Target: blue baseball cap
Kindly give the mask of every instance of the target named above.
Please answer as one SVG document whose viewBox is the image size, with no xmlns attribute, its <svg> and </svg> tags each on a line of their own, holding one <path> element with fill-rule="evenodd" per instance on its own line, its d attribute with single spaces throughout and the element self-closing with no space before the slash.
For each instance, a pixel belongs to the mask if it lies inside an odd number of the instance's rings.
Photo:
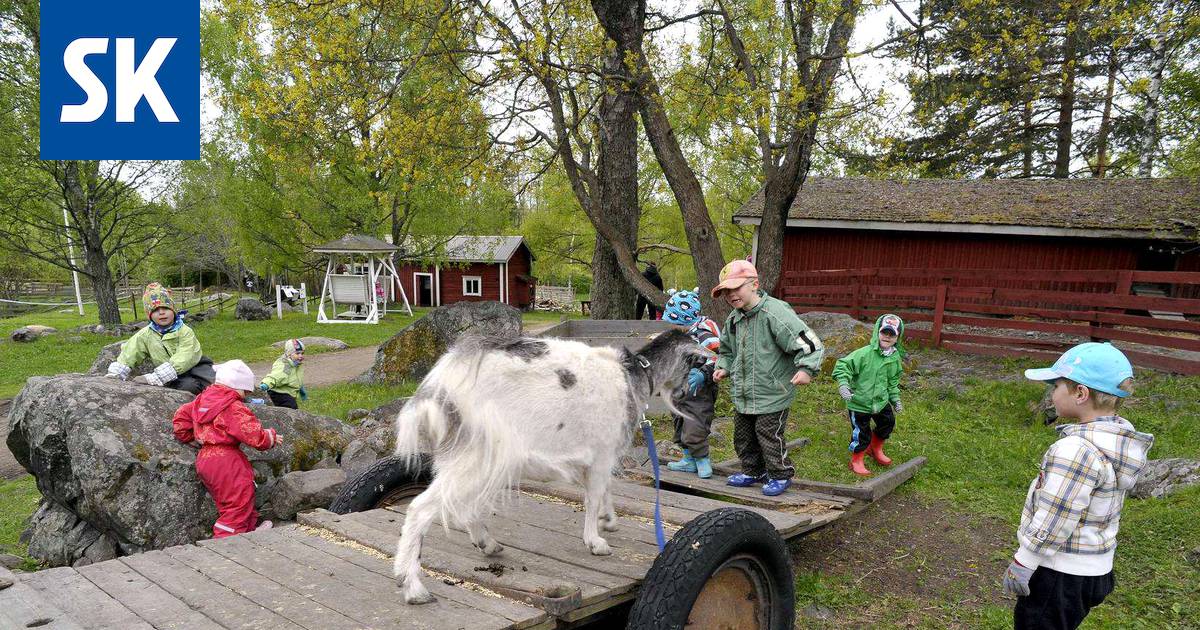
<svg viewBox="0 0 1200 630">
<path fill-rule="evenodd" d="M 1108 343 L 1088 342 L 1070 348 L 1049 368 L 1029 369 L 1025 371 L 1026 378 L 1037 381 L 1053 381 L 1059 378 L 1066 378 L 1096 390 L 1124 398 L 1130 393 L 1119 388 L 1120 384 L 1133 376 L 1132 366 L 1128 359 L 1120 350 Z"/>
</svg>

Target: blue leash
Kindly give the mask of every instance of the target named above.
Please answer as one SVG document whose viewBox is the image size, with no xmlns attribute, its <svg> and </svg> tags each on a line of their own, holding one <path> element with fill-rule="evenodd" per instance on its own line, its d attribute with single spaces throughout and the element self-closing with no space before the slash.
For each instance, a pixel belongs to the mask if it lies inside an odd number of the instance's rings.
<svg viewBox="0 0 1200 630">
<path fill-rule="evenodd" d="M 660 553 L 665 549 L 665 535 L 661 517 L 660 498 L 660 467 L 651 422 L 643 416 L 641 424 L 653 471 L 656 491 L 654 517 L 655 531 L 657 542 Z"/>
</svg>

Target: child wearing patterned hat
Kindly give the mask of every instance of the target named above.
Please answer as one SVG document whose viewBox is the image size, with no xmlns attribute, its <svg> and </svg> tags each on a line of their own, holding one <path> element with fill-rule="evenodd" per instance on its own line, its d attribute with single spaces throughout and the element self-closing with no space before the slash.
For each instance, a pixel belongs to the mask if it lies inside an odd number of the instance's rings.
<svg viewBox="0 0 1200 630">
<path fill-rule="evenodd" d="M 106 377 L 128 380 L 133 367 L 147 359 L 151 360 L 156 366 L 152 372 L 133 378 L 134 382 L 157 386 L 162 386 L 198 394 L 215 381 L 215 374 L 211 359 L 203 356 L 200 344 L 194 332 L 183 320 L 184 313 L 178 312 L 169 290 L 158 283 L 150 283 L 145 289 L 142 299 L 144 308 L 150 322 L 122 345 L 120 354 L 108 367 Z"/>
<path fill-rule="evenodd" d="M 297 396 L 302 400 L 307 400 L 307 393 L 303 383 L 303 376 L 304 344 L 300 339 L 293 338 L 284 342 L 284 354 L 274 362 L 271 372 L 260 382 L 259 389 L 266 392 L 275 406 L 297 409 Z"/>
<path fill-rule="evenodd" d="M 906 352 L 902 343 L 904 323 L 898 315 L 884 314 L 877 319 L 870 343 L 837 360 L 832 375 L 839 385 L 839 393 L 847 405 L 851 428 L 849 470 L 861 476 L 868 476 L 872 473 L 865 467 L 864 458 L 869 455 L 880 465 L 889 466 L 893 461 L 884 453 L 884 443 L 889 439 L 895 426 L 895 415 L 903 411 L 899 386 Z"/>
<path fill-rule="evenodd" d="M 679 461 L 668 464 L 668 469 L 684 472 L 696 472 L 700 478 L 709 478 L 712 474 L 708 438 L 714 417 L 717 388 L 712 376 L 716 361 L 715 356 L 720 344 L 720 332 L 716 322 L 702 314 L 697 291 L 677 291 L 667 300 L 661 319 L 688 333 L 699 345 L 715 354 L 712 359 L 695 358 L 689 368 L 686 382 L 672 393 L 671 404 L 685 415 L 674 415 L 674 442 L 683 449 L 684 457 Z"/>
</svg>

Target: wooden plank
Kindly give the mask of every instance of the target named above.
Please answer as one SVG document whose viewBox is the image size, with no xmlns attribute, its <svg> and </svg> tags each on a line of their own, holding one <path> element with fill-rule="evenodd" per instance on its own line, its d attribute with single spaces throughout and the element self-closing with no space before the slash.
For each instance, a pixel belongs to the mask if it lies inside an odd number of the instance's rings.
<svg viewBox="0 0 1200 630">
<path fill-rule="evenodd" d="M 969 343 L 987 345 L 998 345 L 1017 348 L 1030 347 L 1034 349 L 1045 349 L 1059 351 L 1064 351 L 1075 344 L 1071 342 L 1024 337 L 1011 337 L 999 335 L 956 333 L 944 332 L 942 338 L 947 342 Z"/>
<path fill-rule="evenodd" d="M 780 506 L 798 507 L 814 504 L 841 507 L 849 504 L 851 500 L 843 497 L 819 498 L 803 491 L 790 489 L 782 495 L 772 497 L 763 495 L 759 487 L 741 488 L 727 485 L 724 478 L 699 479 L 694 473 L 685 473 L 672 471 L 663 467 L 660 471 L 660 477 L 663 483 L 714 495 L 728 497 L 740 503 L 772 509 L 776 509 Z M 652 472 L 640 468 L 636 473 L 652 480 Z"/>
<path fill-rule="evenodd" d="M 11 586 L 0 590 L 0 627 L 13 628 L 44 628 L 54 630 L 83 630 L 83 626 L 74 620 L 65 612 L 45 597 L 29 584 L 25 584 L 22 579 L 4 567 L 0 567 L 0 578 L 12 582 Z"/>
<path fill-rule="evenodd" d="M 524 482 L 522 486 L 522 492 L 548 496 L 571 502 L 582 506 L 583 492 L 579 488 L 560 483 L 546 483 Z M 615 510 L 619 516 L 627 520 L 633 519 L 652 519 L 654 514 L 652 498 L 649 503 L 641 499 L 622 496 L 614 492 L 612 496 Z M 669 535 L 701 514 L 701 511 L 673 506 L 664 505 L 661 510 L 665 530 Z"/>
<path fill-rule="evenodd" d="M 273 537 L 255 537 L 252 541 L 304 563 L 311 567 L 328 571 L 336 578 L 359 586 L 372 596 L 398 602 L 402 601 L 402 595 L 394 580 L 392 562 L 377 552 L 368 553 L 359 549 L 310 534 L 295 526 L 275 528 Z M 532 630 L 545 627 L 553 627 L 555 620 L 542 610 L 496 594 L 486 594 L 458 585 L 449 585 L 445 579 L 432 578 L 425 581 L 427 587 L 435 597 L 460 603 L 510 621 L 514 630 Z"/>
<path fill-rule="evenodd" d="M 585 570 L 576 571 L 571 579 L 548 567 L 563 567 L 557 561 L 542 558 L 519 549 L 507 549 L 502 562 L 484 557 L 467 542 L 457 544 L 444 538 L 440 527 L 432 527 L 422 542 L 421 563 L 425 568 L 476 584 L 557 615 L 584 604 L 604 599 L 609 588 L 589 581 L 593 579 L 608 581 L 613 577 Z M 383 531 L 345 515 L 336 515 L 323 510 L 313 510 L 297 515 L 300 523 L 324 529 L 391 556 L 395 547 L 399 530 Z M 492 572 L 486 569 L 491 563 L 510 567 L 521 567 L 521 571 L 507 570 Z"/>
<path fill-rule="evenodd" d="M 1200 352 L 1200 339 L 1155 334 L 1109 328 L 1091 327 L 1090 336 L 1094 338 L 1129 342 L 1153 346 L 1185 350 L 1193 352 Z"/>
<path fill-rule="evenodd" d="M 238 543 L 233 537 L 219 539 L 205 548 L 189 545 L 170 548 L 164 551 L 169 556 L 214 580 L 249 600 L 278 613 L 300 626 L 314 630 L 323 629 L 356 628 L 368 619 L 355 619 L 340 613 L 284 586 L 275 580 L 286 577 L 282 571 L 274 572 L 275 567 L 263 566 L 261 559 L 251 556 L 242 556 L 235 560 L 214 550 L 227 550 Z"/>
<path fill-rule="evenodd" d="M 78 573 L 90 581 L 154 627 L 163 630 L 221 630 L 221 626 L 176 598 L 123 563 L 113 560 L 84 566 L 77 569 Z"/>
<path fill-rule="evenodd" d="M 1187 375 L 1195 375 L 1200 374 L 1200 361 L 1148 353 L 1124 348 L 1123 351 L 1135 365 L 1149 367 Z"/>
<path fill-rule="evenodd" d="M 302 627 L 248 599 L 160 551 L 150 551 L 143 553 L 121 557 L 120 561 L 189 606 L 228 628 L 272 630 L 276 629 L 303 630 Z"/>
<path fill-rule="evenodd" d="M 1200 272 L 1160 271 L 1132 271 L 1132 280 L 1136 282 L 1170 283 L 1173 284 L 1200 284 Z"/>
<path fill-rule="evenodd" d="M 1085 324 L 1050 322 L 967 316 L 947 314 L 944 321 L 948 324 L 957 324 L 997 329 L 1011 329 L 1075 335 L 1080 336 L 1089 336 L 1091 327 Z"/>
<path fill-rule="evenodd" d="M 706 497 L 684 494 L 664 490 L 661 494 L 664 517 L 672 510 L 684 510 L 691 515 L 683 524 L 707 511 L 732 506 L 728 503 Z M 654 488 L 624 481 L 613 483 L 612 491 L 615 506 L 631 500 L 642 518 L 653 518 Z M 753 511 L 763 516 L 785 537 L 800 529 L 810 517 L 802 514 L 786 513 L 754 506 L 737 506 Z M 582 502 L 582 492 L 579 488 L 563 484 L 537 486 L 538 491 L 572 501 Z"/>
<path fill-rule="evenodd" d="M 153 630 L 152 626 L 70 567 L 59 567 L 44 570 L 22 576 L 22 581 L 37 591 L 84 627 L 90 629 L 127 628 L 131 630 Z"/>
<path fill-rule="evenodd" d="M 367 591 L 363 585 L 338 579 L 334 567 L 314 568 L 255 542 L 254 538 L 277 538 L 277 534 L 264 532 L 221 539 L 205 548 L 252 568 L 265 579 L 287 585 L 305 598 L 354 620 L 358 627 L 381 628 L 425 628 L 432 629 L 478 628 L 482 630 L 494 630 L 511 626 L 507 619 L 482 612 L 452 600 L 444 599 L 420 606 L 407 606 L 392 581 L 385 597 Z M 314 620 L 313 628 L 326 627 Z"/>
<path fill-rule="evenodd" d="M 789 490 L 789 501 L 796 505 L 806 505 L 816 503 L 826 504 L 832 506 L 844 506 L 850 504 L 858 496 L 854 496 L 854 486 L 845 486 L 850 492 L 829 492 L 824 489 L 801 487 L 808 484 L 807 480 L 793 478 L 793 486 Z M 675 483 L 671 480 L 686 482 L 690 477 L 694 477 L 694 473 L 685 473 L 672 471 L 668 468 L 660 467 L 660 477 L 664 482 L 677 487 L 693 489 L 683 483 Z M 648 463 L 636 470 L 636 474 L 644 480 L 652 484 L 653 478 L 652 466 Z M 725 485 L 725 478 L 714 477 L 707 480 L 695 479 L 699 483 L 704 483 L 706 488 L 715 483 L 734 490 L 738 489 Z M 740 461 L 736 467 L 731 466 L 726 469 L 736 473 L 741 471 Z M 674 495 L 689 497 L 694 495 L 675 491 Z"/>
<path fill-rule="evenodd" d="M 897 487 L 912 477 L 927 461 L 924 456 L 919 456 L 900 464 L 896 465 L 885 472 L 874 476 L 863 483 L 871 490 L 872 494 L 870 501 L 875 501 L 887 495 Z"/>
</svg>

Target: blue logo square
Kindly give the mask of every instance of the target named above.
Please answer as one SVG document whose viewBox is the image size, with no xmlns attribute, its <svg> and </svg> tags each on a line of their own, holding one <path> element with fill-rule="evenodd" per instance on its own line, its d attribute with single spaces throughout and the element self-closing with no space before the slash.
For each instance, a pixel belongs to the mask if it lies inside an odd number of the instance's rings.
<svg viewBox="0 0 1200 630">
<path fill-rule="evenodd" d="M 84 2 L 77 0 L 42 0 L 40 42 L 40 151 L 42 159 L 116 160 L 200 159 L 200 84 L 199 1 L 148 2 L 143 0 L 119 0 L 111 2 Z"/>
</svg>

